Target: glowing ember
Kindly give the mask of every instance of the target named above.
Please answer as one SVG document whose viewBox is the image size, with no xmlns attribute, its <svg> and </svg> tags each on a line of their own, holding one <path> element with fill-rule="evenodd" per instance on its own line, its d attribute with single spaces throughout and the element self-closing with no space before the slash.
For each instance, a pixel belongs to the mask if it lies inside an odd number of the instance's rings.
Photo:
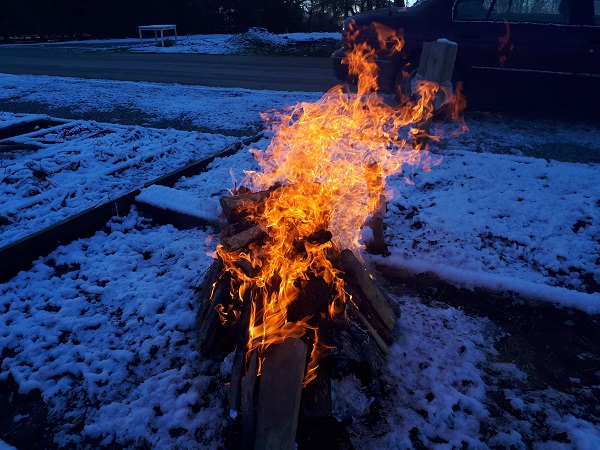
<svg viewBox="0 0 600 450">
<path fill-rule="evenodd" d="M 261 205 L 249 205 L 251 220 L 259 225 L 267 234 L 266 240 L 237 251 L 227 251 L 223 245 L 218 246 L 217 253 L 224 261 L 226 270 L 232 274 L 232 293 L 236 301 L 251 303 L 247 357 L 256 349 L 261 356 L 269 344 L 280 342 L 290 336 L 308 338 L 312 345 L 311 359 L 305 379 L 305 384 L 314 377 L 318 356 L 327 347 L 319 341 L 318 331 L 311 316 L 290 321 L 289 312 L 307 280 L 321 278 L 331 287 L 326 314 L 333 318 L 344 314 L 347 295 L 338 269 L 333 267 L 327 256 L 333 247 L 357 250 L 361 247 L 361 229 L 369 217 L 380 205 L 382 196 L 391 197 L 391 192 L 386 191 L 385 178 L 402 172 L 404 165 L 426 169 L 438 162 L 415 140 L 424 133 L 416 125 L 430 118 L 433 113 L 433 100 L 439 85 L 431 82 L 419 82 L 416 87 L 416 95 L 399 107 L 392 107 L 376 94 L 377 80 L 376 51 L 363 42 L 354 46 L 347 56 L 350 73 L 358 77 L 358 93 L 350 94 L 340 86 L 335 87 L 315 103 L 302 103 L 276 114 L 272 127 L 276 132 L 266 151 L 255 150 L 253 153 L 262 170 L 258 172 L 247 172 L 244 185 L 254 191 L 263 191 L 279 185 Z M 401 51 L 404 39 L 383 26 L 376 26 L 380 44 L 387 51 Z M 333 240 L 322 243 L 310 237 L 328 229 L 333 235 Z M 223 320 L 237 320 L 241 311 L 219 311 Z M 360 31 L 354 31 L 349 38 L 356 39 Z M 246 262 L 242 270 L 240 260 Z"/>
</svg>

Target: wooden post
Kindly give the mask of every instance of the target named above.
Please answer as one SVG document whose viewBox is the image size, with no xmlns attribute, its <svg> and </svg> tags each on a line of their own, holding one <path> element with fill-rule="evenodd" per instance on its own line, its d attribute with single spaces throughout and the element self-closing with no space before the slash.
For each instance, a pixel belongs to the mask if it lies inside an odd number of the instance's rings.
<svg viewBox="0 0 600 450">
<path fill-rule="evenodd" d="M 456 43 L 443 39 L 433 42 L 425 42 L 423 46 L 417 76 L 417 80 L 431 81 L 443 86 L 447 89 L 452 90 L 451 81 L 453 71 L 458 47 Z M 419 133 L 415 138 L 413 144 L 413 148 L 417 150 L 424 149 L 428 143 L 432 120 L 434 111 L 439 111 L 446 100 L 442 94 L 438 90 L 433 106 L 433 111 L 425 117 L 417 126 Z"/>
<path fill-rule="evenodd" d="M 418 71 L 418 75 L 424 80 L 440 83 L 450 82 L 455 62 L 458 47 L 455 43 L 445 40 L 440 40 L 433 42 L 424 42 L 423 46 Z"/>
</svg>

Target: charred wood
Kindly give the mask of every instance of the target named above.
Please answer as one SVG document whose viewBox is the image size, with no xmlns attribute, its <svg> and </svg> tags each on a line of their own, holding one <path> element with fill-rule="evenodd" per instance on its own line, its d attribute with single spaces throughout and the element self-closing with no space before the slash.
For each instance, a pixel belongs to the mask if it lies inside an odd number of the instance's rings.
<svg viewBox="0 0 600 450">
<path fill-rule="evenodd" d="M 313 325 L 319 325 L 321 321 L 321 313 L 327 311 L 329 302 L 332 296 L 332 288 L 323 278 L 311 277 L 309 280 L 301 281 L 299 297 L 290 305 L 288 312 L 287 320 L 293 322 L 309 317 L 314 319 L 309 321 Z"/>
<path fill-rule="evenodd" d="M 305 243 L 309 243 L 315 245 L 325 244 L 331 240 L 333 236 L 331 232 L 327 230 L 323 229 L 317 231 L 294 243 L 295 250 L 299 253 L 304 253 L 306 248 L 305 247 Z"/>
<path fill-rule="evenodd" d="M 346 330 L 333 333 L 330 337 L 330 343 L 335 347 L 330 352 L 330 362 L 333 373 L 343 376 L 351 374 L 360 374 L 368 373 L 370 378 L 378 374 L 385 363 L 385 356 L 374 342 L 368 332 L 364 329 L 354 320 L 349 320 Z"/>
</svg>

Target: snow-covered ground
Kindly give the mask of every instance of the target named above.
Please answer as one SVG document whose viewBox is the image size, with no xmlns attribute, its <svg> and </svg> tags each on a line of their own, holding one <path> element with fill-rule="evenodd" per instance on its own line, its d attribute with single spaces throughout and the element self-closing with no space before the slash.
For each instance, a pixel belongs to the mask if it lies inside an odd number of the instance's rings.
<svg viewBox="0 0 600 450">
<path fill-rule="evenodd" d="M 138 38 L 130 38 L 103 40 L 72 41 L 34 44 L 44 46 L 59 46 L 75 51 L 113 51 L 117 49 L 138 52 L 185 53 L 220 54 L 233 54 L 241 52 L 250 44 L 260 42 L 271 45 L 280 46 L 296 43 L 328 39 L 341 41 L 341 33 L 331 32 L 299 33 L 273 34 L 264 29 L 252 28 L 246 32 L 238 35 L 216 34 L 194 35 L 187 35 L 175 37 L 172 31 L 165 32 L 164 40 L 169 42 L 164 48 L 159 37 L 157 42 L 152 32 L 143 32 L 142 41 Z M 31 44 L 9 44 L 14 46 Z"/>
<path fill-rule="evenodd" d="M 100 447 L 116 442 L 132 448 L 220 448 L 227 445 L 226 430 L 231 424 L 225 398 L 229 364 L 203 361 L 194 348 L 196 291 L 212 259 L 207 255 L 217 244 L 212 228 L 185 230 L 153 224 L 134 208 L 127 216 L 116 216 L 96 235 L 62 246 L 0 287 L 0 380 L 16 379 L 21 394 L 40 392 L 52 423 L 51 435 L 58 445 Z M 468 131 L 432 146 L 444 159 L 429 172 L 410 170 L 389 180 L 392 196 L 385 221 L 390 257 L 367 258 L 415 271 L 431 271 L 456 284 L 469 287 L 499 287 L 576 310 L 600 314 L 600 165 L 596 162 L 600 153 L 600 127 L 589 123 L 536 119 L 518 119 L 491 113 L 467 116 Z M 367 419 L 374 404 L 369 391 L 351 376 L 334 382 L 335 414 L 348 425 L 355 448 L 467 448 L 600 449 L 600 414 L 581 403 L 582 396 L 599 399 L 600 361 L 592 375 L 593 383 L 571 390 L 541 385 L 532 391 L 525 368 L 499 357 L 502 332 L 495 323 L 444 304 L 420 302 L 419 298 L 390 291 L 404 313 L 394 329 L 397 339 L 382 376 L 387 396 L 377 400 L 383 420 L 369 425 Z M 320 98 L 320 93 L 254 91 L 0 74 L 0 98 L 6 101 L 32 101 L 84 111 L 130 108 L 150 112 L 159 118 L 190 120 L 202 133 L 82 121 L 29 138 L 43 149 L 0 154 L 0 246 L 64 218 L 64 203 L 75 213 L 120 192 L 141 186 L 159 172 L 217 152 L 233 142 L 237 131 L 260 130 L 260 112 Z M 205 201 L 209 207 L 243 177 L 243 171 L 259 169 L 247 146 L 232 156 L 215 160 L 207 172 L 180 181 L 175 188 Z M 26 115 L 0 112 L 0 127 L 25 119 Z M 268 133 L 251 148 L 266 149 L 272 135 Z M 15 428 L 29 419 L 25 412 L 14 415 Z M 500 395 L 508 406 L 498 413 L 495 399 Z M 452 136 L 453 125 L 445 125 L 445 136 Z M 216 220 L 220 211 L 208 208 Z M 581 352 L 580 359 L 595 358 Z"/>
</svg>

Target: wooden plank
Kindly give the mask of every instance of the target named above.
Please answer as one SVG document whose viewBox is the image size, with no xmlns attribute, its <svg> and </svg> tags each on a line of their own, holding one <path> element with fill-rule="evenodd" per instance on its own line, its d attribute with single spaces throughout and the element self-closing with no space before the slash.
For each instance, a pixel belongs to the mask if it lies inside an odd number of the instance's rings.
<svg viewBox="0 0 600 450">
<path fill-rule="evenodd" d="M 242 379 L 242 396 L 241 400 L 242 424 L 242 450 L 254 450 L 256 415 L 256 405 L 255 390 L 258 368 L 258 354 L 255 350 L 251 356 L 249 361 L 247 373 Z"/>
<path fill-rule="evenodd" d="M 431 42 L 424 42 L 422 48 L 417 72 L 417 76 L 423 79 L 425 75 L 427 70 L 427 66 L 429 62 L 429 56 L 431 49 Z"/>
<path fill-rule="evenodd" d="M 33 261 L 41 256 L 45 256 L 60 245 L 66 245 L 76 239 L 91 236 L 113 216 L 121 214 L 127 214 L 139 191 L 134 191 L 101 205 L 91 208 L 61 221 L 51 226 L 23 238 L 4 247 L 0 248 L 0 282 L 8 281 L 20 271 L 29 269 Z"/>
<path fill-rule="evenodd" d="M 386 344 L 391 345 L 395 340 L 394 336 L 384 323 L 380 320 L 378 315 L 370 303 L 364 299 L 363 294 L 357 290 L 350 282 L 347 282 L 344 287 L 345 290 L 352 300 L 347 302 L 353 302 L 359 310 L 362 313 Z M 394 311 L 395 312 L 397 318 L 400 314 Z"/>
<path fill-rule="evenodd" d="M 56 119 L 46 116 L 34 116 L 32 117 L 24 118 L 20 121 L 0 128 L 0 140 L 30 133 L 39 129 L 46 129 L 58 125 L 63 125 L 68 123 L 68 120 Z"/>
<path fill-rule="evenodd" d="M 257 416 L 255 445 L 254 450 L 293 450 L 295 441 L 301 397 L 302 385 L 306 365 L 307 345 L 298 338 L 287 338 L 283 343 L 270 345 L 265 351 L 261 377 Z"/>
<path fill-rule="evenodd" d="M 249 328 L 251 308 L 251 301 L 247 297 L 242 306 L 241 315 L 237 329 L 236 349 L 233 362 L 229 392 L 229 399 L 230 409 L 234 411 L 239 410 L 241 406 L 242 390 L 242 380 L 245 374 L 246 358 L 249 334 Z"/>
<path fill-rule="evenodd" d="M 444 61 L 440 75 L 440 83 L 451 82 L 455 64 L 458 47 L 457 43 L 446 42 L 442 42 L 445 46 Z M 440 41 L 437 42 L 440 43 Z"/>
<path fill-rule="evenodd" d="M 367 246 L 367 250 L 373 254 L 385 254 L 387 251 L 384 238 L 384 227 L 383 220 L 386 214 L 387 210 L 383 179 L 383 172 L 379 161 L 366 166 L 365 169 L 367 185 L 370 193 L 371 201 L 375 203 L 374 209 L 371 215 L 371 219 L 369 223 L 373 233 L 373 243 Z"/>
<path fill-rule="evenodd" d="M 353 317 L 357 319 L 360 324 L 364 327 L 372 338 L 375 343 L 380 351 L 386 356 L 390 354 L 391 352 L 389 348 L 377 332 L 358 308 L 351 303 L 347 305 L 348 309 L 348 313 Z"/>
<path fill-rule="evenodd" d="M 435 82 L 439 84 L 447 84 L 451 82 L 458 46 L 453 42 L 442 39 L 434 42 L 424 42 L 419 64 L 418 77 L 423 80 Z M 420 150 L 425 149 L 428 143 L 432 120 L 432 115 L 424 118 L 421 122 L 416 124 L 416 128 L 420 132 L 415 136 L 412 147 L 416 150 Z M 443 106 L 444 96 L 438 91 L 437 95 L 432 105 L 437 112 Z"/>
<path fill-rule="evenodd" d="M 224 265 L 222 260 L 219 258 L 214 260 L 205 275 L 198 289 L 199 303 L 199 307 L 196 316 L 196 323 L 201 326 L 202 323 L 207 314 L 215 284 L 217 283 L 222 274 Z"/>
<path fill-rule="evenodd" d="M 341 252 L 338 262 L 343 271 L 346 273 L 346 280 L 360 293 L 364 296 L 364 300 L 368 301 L 385 327 L 390 330 L 394 327 L 396 320 L 396 315 L 387 298 L 374 282 L 370 275 L 353 253 L 350 250 L 346 249 Z"/>
<path fill-rule="evenodd" d="M 214 355 L 216 346 L 220 348 L 229 344 L 230 339 L 223 339 L 224 328 L 215 307 L 221 304 L 226 304 L 230 298 L 230 282 L 231 278 L 229 273 L 226 272 L 221 275 L 212 295 L 213 298 L 203 299 L 204 302 L 210 302 L 208 306 L 201 305 L 201 309 L 206 311 L 204 317 L 197 317 L 198 323 L 200 327 L 197 344 L 199 353 L 206 357 L 210 357 Z"/>
<path fill-rule="evenodd" d="M 144 216 L 152 219 L 156 224 L 163 225 L 170 224 L 180 230 L 195 228 L 204 228 L 218 225 L 215 221 L 171 209 L 167 209 L 136 200 L 136 204 L 139 210 Z"/>
<path fill-rule="evenodd" d="M 2 141 L 0 144 L 0 153 L 6 153 L 16 151 L 21 151 L 25 150 L 36 151 L 42 148 L 40 145 L 30 143 L 24 144 L 26 143 L 21 143 L 9 141 Z"/>
</svg>

